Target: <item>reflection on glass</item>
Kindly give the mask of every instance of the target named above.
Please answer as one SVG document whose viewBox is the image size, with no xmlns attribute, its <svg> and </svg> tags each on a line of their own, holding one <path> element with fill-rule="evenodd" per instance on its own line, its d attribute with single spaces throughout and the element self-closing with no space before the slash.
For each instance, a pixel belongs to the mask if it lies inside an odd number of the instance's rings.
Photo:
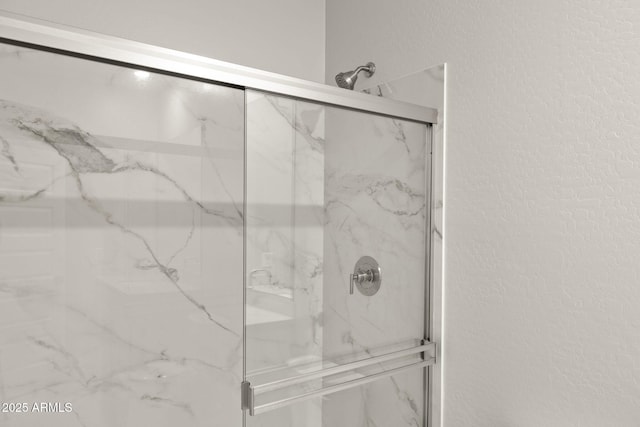
<svg viewBox="0 0 640 427">
<path fill-rule="evenodd" d="M 3 326 L 0 330 L 0 395 L 1 402 L 71 402 L 74 412 L 65 414 L 0 414 L 0 425 L 59 426 L 79 425 L 104 426 L 199 426 L 214 418 L 224 425 L 241 425 L 238 384 L 242 375 L 242 293 L 243 91 L 221 87 L 213 96 L 204 94 L 201 83 L 8 45 L 0 45 L 0 308 Z"/>
<path fill-rule="evenodd" d="M 254 374 L 301 363 L 322 360 L 322 303 L 324 196 L 324 107 L 313 104 L 248 91 L 247 99 L 246 282 L 246 316 L 247 374 Z M 318 401 L 313 401 L 280 411 L 279 425 L 295 425 L 320 426 L 320 416 L 310 417 L 317 409 Z M 252 426 L 276 424 L 262 424 L 278 416 L 272 414 L 262 418 L 252 417 L 247 424 Z M 303 424 L 289 424 L 303 419 Z"/>
</svg>

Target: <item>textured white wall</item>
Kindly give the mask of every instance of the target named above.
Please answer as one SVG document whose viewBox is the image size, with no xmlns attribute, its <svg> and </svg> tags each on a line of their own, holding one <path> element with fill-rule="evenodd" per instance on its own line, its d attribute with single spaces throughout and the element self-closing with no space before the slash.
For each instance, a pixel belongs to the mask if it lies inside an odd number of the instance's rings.
<svg viewBox="0 0 640 427">
<path fill-rule="evenodd" d="M 142 42 L 202 55 L 225 61 L 319 82 L 324 81 L 325 8 L 324 0 L 245 0 L 223 1 L 191 0 L 178 1 L 130 0 L 0 0 L 0 10 L 16 13 Z"/>
<path fill-rule="evenodd" d="M 448 62 L 445 222 L 445 426 L 637 426 L 640 420 L 640 5 L 635 0 L 542 0 L 534 2 L 498 0 L 403 0 L 395 3 L 382 0 L 327 0 L 327 83 L 336 72 L 373 59 L 378 67 L 377 81 L 386 81 L 440 62 Z"/>
</svg>

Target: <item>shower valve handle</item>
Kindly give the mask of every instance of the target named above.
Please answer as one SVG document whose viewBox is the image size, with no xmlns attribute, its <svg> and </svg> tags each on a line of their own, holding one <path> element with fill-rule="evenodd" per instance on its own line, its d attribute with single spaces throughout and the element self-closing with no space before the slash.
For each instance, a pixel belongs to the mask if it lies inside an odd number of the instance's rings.
<svg viewBox="0 0 640 427">
<path fill-rule="evenodd" d="M 368 270 L 364 272 L 360 272 L 356 274 L 350 274 L 351 281 L 350 286 L 350 294 L 354 294 L 354 286 L 356 283 L 371 282 L 373 281 L 375 276 L 373 270 Z"/>
<path fill-rule="evenodd" d="M 352 274 L 350 274 L 350 294 L 354 294 L 355 286 L 364 296 L 372 296 L 379 290 L 381 283 L 381 270 L 379 265 L 376 260 L 369 256 L 363 256 L 357 261 Z"/>
</svg>

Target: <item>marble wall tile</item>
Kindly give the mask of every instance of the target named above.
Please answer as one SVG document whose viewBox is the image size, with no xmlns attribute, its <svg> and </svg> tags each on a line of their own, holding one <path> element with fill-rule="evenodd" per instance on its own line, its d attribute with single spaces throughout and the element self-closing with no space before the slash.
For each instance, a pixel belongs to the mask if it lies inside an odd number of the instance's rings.
<svg viewBox="0 0 640 427">
<path fill-rule="evenodd" d="M 279 324 L 270 326 L 274 331 L 279 328 L 288 332 L 283 339 L 288 341 L 289 350 L 284 350 L 281 343 L 276 343 L 279 353 L 270 355 L 265 341 L 258 348 L 248 348 L 247 372 L 252 372 L 268 367 L 287 365 L 310 356 L 320 357 L 321 331 L 317 320 L 322 308 L 321 300 L 323 233 L 324 137 L 323 106 L 247 91 L 247 285 L 248 303 L 253 311 L 271 311 L 284 317 Z M 248 320 L 252 327 L 248 332 L 248 341 L 252 339 L 253 328 L 267 328 L 257 325 L 264 322 Z M 258 337 L 265 337 L 263 330 Z M 297 332 L 291 335 L 291 328 Z"/>
<path fill-rule="evenodd" d="M 362 353 L 390 344 L 404 343 L 423 337 L 426 201 L 425 197 L 426 127 L 418 124 L 248 92 L 247 125 L 247 256 L 248 294 L 248 311 L 261 311 L 262 320 L 247 327 L 247 374 L 272 367 L 297 365 L 304 362 Z M 334 427 L 358 425 L 421 425 L 423 417 L 424 384 L 422 371 L 415 371 L 341 393 L 284 408 L 247 419 L 247 426 L 325 425 Z M 348 294 L 348 277 L 356 260 L 364 254 L 375 256 L 382 264 L 385 276 L 382 291 L 372 298 Z M 269 274 L 260 275 L 260 269 L 268 270 Z M 269 285 L 274 298 L 266 294 Z"/>
<path fill-rule="evenodd" d="M 325 287 L 325 324 L 341 332 L 325 336 L 325 351 L 344 353 L 423 337 L 423 325 L 424 291 L 419 284 L 424 283 L 426 202 L 425 197 L 425 125 L 348 111 L 333 109 L 327 113 L 326 182 L 325 186 L 326 207 L 325 284 L 333 284 Z M 377 295 L 368 298 L 358 293 L 349 296 L 349 276 L 356 261 L 363 255 L 370 255 L 378 260 L 383 270 L 383 285 Z"/>
<path fill-rule="evenodd" d="M 432 126 L 432 227 L 431 279 L 432 287 L 431 303 L 432 307 L 432 322 L 430 334 L 431 340 L 442 345 L 443 267 L 443 245 L 444 173 L 444 162 L 445 140 L 444 132 L 446 120 L 445 111 L 445 92 L 446 64 L 441 64 L 364 90 L 365 92 L 388 98 L 430 107 L 438 109 L 438 123 Z M 442 398 L 441 390 L 442 378 L 442 361 L 432 368 L 432 385 L 431 403 L 434 410 L 432 417 L 433 425 L 440 425 L 440 410 Z"/>
<path fill-rule="evenodd" d="M 249 376 L 265 369 L 284 367 L 289 368 L 322 359 L 322 300 L 324 221 L 324 106 L 303 102 L 247 90 L 247 247 L 247 327 L 246 331 L 247 353 L 247 372 Z M 321 400 L 306 402 L 262 415 L 247 418 L 247 426 L 320 426 L 321 414 Z"/>
<path fill-rule="evenodd" d="M 326 114 L 325 187 L 326 208 L 325 215 L 324 357 L 329 358 L 338 355 L 365 353 L 378 347 L 420 339 L 424 336 L 424 312 L 425 234 L 427 206 L 425 173 L 426 153 L 426 127 L 421 124 L 339 109 L 328 109 Z M 421 425 L 424 393 L 423 374 L 418 371 L 385 379 L 342 393 L 328 396 L 323 405 L 323 420 L 326 426 Z M 381 290 L 371 298 L 358 293 L 349 294 L 349 274 L 353 272 L 355 262 L 363 255 L 373 256 L 380 264 L 383 272 Z"/>
<path fill-rule="evenodd" d="M 424 395 L 421 371 L 398 374 L 386 380 L 382 380 L 331 395 L 325 400 L 323 408 L 323 427 L 372 426 L 382 426 L 386 427 L 401 426 L 422 426 L 424 406 L 422 400 Z"/>
<path fill-rule="evenodd" d="M 26 426 L 229 426 L 242 424 L 238 386 L 242 378 L 242 221 L 244 121 L 242 91 L 148 73 L 32 50 L 1 45 L 0 60 L 4 78 L 0 81 L 0 329 L 0 402 L 70 402 L 73 409 L 68 413 L 0 413 L 0 424 L 11 427 Z"/>
</svg>

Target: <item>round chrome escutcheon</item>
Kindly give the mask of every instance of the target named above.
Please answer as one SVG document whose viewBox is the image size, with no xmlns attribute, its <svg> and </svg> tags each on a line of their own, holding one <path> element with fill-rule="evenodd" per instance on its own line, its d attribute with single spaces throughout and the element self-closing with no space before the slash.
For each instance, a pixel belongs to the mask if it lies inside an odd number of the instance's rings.
<svg viewBox="0 0 640 427">
<path fill-rule="evenodd" d="M 375 294 L 379 291 L 381 284 L 381 269 L 377 261 L 373 258 L 369 256 L 362 256 L 357 262 L 354 268 L 354 278 L 355 284 L 360 293 L 366 296 L 371 296 Z"/>
</svg>

